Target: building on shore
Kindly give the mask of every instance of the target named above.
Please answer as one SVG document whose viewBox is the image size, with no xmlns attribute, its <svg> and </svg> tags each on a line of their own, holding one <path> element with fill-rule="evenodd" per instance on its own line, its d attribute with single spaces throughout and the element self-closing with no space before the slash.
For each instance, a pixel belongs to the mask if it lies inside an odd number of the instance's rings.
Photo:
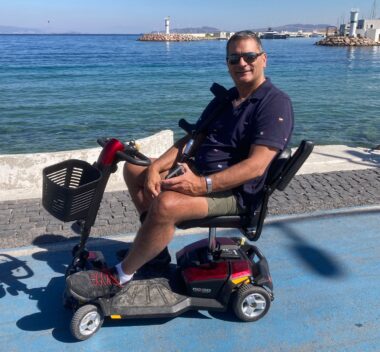
<svg viewBox="0 0 380 352">
<path fill-rule="evenodd" d="M 380 42 L 380 19 L 358 19 L 359 15 L 359 12 L 356 8 L 351 11 L 350 23 L 345 23 L 340 25 L 339 34 L 342 36 L 346 36 L 363 38 L 367 38 L 372 40 L 376 42 Z"/>
</svg>

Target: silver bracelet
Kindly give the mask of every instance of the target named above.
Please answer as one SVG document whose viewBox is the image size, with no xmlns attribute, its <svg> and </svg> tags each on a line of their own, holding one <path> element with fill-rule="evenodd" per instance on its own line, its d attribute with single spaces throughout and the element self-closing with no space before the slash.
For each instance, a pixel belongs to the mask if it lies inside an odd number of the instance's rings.
<svg viewBox="0 0 380 352">
<path fill-rule="evenodd" d="M 211 178 L 206 176 L 205 178 L 206 186 L 206 190 L 207 194 L 208 194 L 212 192 L 212 182 Z"/>
</svg>

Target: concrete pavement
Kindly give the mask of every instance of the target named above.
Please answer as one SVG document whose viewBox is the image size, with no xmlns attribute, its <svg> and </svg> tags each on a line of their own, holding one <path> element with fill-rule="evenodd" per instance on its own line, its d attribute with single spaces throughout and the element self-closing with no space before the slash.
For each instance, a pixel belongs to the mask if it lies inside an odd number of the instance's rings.
<svg viewBox="0 0 380 352">
<path fill-rule="evenodd" d="M 52 351 L 113 351 L 158 352 L 216 351 L 225 352 L 254 351 L 293 352 L 318 351 L 355 352 L 359 351 L 374 352 L 379 350 L 380 306 L 378 295 L 380 288 L 380 272 L 379 221 L 380 209 L 375 207 L 370 211 L 352 209 L 347 213 L 327 213 L 322 217 L 281 219 L 266 225 L 258 245 L 268 260 L 273 279 L 275 299 L 267 315 L 256 323 L 243 323 L 238 321 L 232 313 L 189 312 L 173 319 L 160 319 L 106 320 L 101 329 L 87 341 L 76 343 L 68 331 L 73 312 L 62 307 L 65 268 L 70 259 L 70 244 L 45 244 L 42 236 L 37 238 L 38 246 L 5 250 L 0 255 L 0 346 L 8 351 L 21 352 L 27 348 L 29 352 Z M 90 248 L 103 250 L 110 266 L 115 263 L 115 250 L 132 238 L 120 235 L 91 241 Z M 206 232 L 176 237 L 169 247 L 173 253 L 185 245 L 205 237 Z M 218 235 L 234 235 L 234 231 L 220 231 Z"/>
</svg>

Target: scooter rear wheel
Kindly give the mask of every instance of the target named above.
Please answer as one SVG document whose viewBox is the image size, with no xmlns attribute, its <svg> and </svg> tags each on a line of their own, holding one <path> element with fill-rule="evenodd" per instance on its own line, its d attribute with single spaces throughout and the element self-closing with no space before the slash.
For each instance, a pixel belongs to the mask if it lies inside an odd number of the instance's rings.
<svg viewBox="0 0 380 352">
<path fill-rule="evenodd" d="M 271 299 L 269 293 L 263 288 L 258 286 L 248 285 L 244 285 L 239 288 L 236 294 L 232 303 L 232 307 L 236 315 L 240 320 L 248 322 L 256 321 L 262 318 L 268 311 L 271 303 Z"/>
<path fill-rule="evenodd" d="M 75 313 L 71 321 L 70 329 L 73 336 L 79 340 L 85 340 L 89 338 L 97 332 L 103 324 L 104 318 L 103 314 L 99 310 L 95 305 L 88 304 L 79 308 Z"/>
</svg>

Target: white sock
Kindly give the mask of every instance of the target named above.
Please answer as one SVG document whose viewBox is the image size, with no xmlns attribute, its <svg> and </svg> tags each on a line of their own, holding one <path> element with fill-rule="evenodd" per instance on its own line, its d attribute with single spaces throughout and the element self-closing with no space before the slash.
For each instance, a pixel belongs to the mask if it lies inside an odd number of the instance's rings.
<svg viewBox="0 0 380 352">
<path fill-rule="evenodd" d="M 126 283 L 132 279 L 134 275 L 134 274 L 129 275 L 124 273 L 124 271 L 122 269 L 122 264 L 121 262 L 115 266 L 118 274 L 120 284 L 122 285 Z"/>
</svg>

